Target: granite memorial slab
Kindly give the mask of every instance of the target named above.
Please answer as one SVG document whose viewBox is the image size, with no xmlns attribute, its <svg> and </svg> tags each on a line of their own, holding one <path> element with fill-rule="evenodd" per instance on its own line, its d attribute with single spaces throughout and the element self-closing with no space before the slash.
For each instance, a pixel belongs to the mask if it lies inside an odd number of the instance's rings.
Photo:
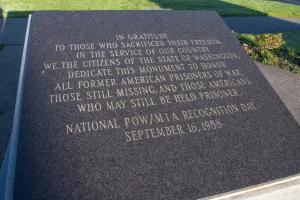
<svg viewBox="0 0 300 200">
<path fill-rule="evenodd" d="M 28 43 L 26 57 L 24 61 L 24 78 L 19 137 L 18 141 L 13 195 L 14 199 L 22 200 L 43 199 L 79 199 L 198 199 L 294 175 L 300 173 L 300 131 L 299 126 L 268 82 L 246 54 L 233 34 L 215 12 L 183 11 L 79 11 L 75 12 L 35 12 L 29 22 Z"/>
</svg>

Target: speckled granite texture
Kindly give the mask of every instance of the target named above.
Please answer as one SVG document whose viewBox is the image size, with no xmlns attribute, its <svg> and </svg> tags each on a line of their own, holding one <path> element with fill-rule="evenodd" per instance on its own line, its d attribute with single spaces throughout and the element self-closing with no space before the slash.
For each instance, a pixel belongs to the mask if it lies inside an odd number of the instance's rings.
<svg viewBox="0 0 300 200">
<path fill-rule="evenodd" d="M 14 196 L 16 200 L 25 200 L 42 199 L 46 200 L 135 199 L 153 200 L 194 199 L 213 195 L 300 173 L 300 131 L 299 126 L 262 74 L 245 53 L 238 42 L 217 14 L 213 12 L 173 11 L 94 11 L 92 12 L 39 12 L 33 14 L 29 40 L 20 137 L 18 153 Z M 117 111 L 107 111 L 84 114 L 76 112 L 74 105 L 50 105 L 46 98 L 49 93 L 53 91 L 53 83 L 66 80 L 57 72 L 42 74 L 43 62 L 59 59 L 52 49 L 54 44 L 64 43 L 114 40 L 115 34 L 138 33 L 166 33 L 173 39 L 217 38 L 224 44 L 213 48 L 214 52 L 232 52 L 239 56 L 239 60 L 225 60 L 230 68 L 236 67 L 254 83 L 240 90 L 240 96 L 212 101 L 198 101 L 182 104 L 173 104 L 144 108 L 134 108 Z M 175 112 L 186 109 L 201 108 L 254 101 L 257 112 L 239 113 L 222 118 L 224 126 L 221 130 L 197 134 L 193 134 L 127 143 L 124 138 L 124 129 L 103 131 L 98 133 L 65 134 L 65 125 L 77 121 L 101 120 L 111 118 L 121 119 L 128 115 L 143 115 L 159 112 Z M 72 55 L 64 54 L 64 60 L 72 59 Z M 179 123 L 185 126 L 186 120 Z M 194 119 L 195 124 L 200 119 Z M 141 128 L 151 128 L 148 125 Z M 121 77 L 115 77 L 117 81 Z"/>
</svg>

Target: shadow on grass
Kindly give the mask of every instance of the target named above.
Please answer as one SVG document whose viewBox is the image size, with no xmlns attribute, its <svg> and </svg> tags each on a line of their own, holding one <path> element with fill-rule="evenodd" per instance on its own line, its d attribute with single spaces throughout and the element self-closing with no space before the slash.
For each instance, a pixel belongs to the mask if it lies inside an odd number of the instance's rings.
<svg viewBox="0 0 300 200">
<path fill-rule="evenodd" d="M 300 0 L 277 0 L 275 1 L 287 3 L 295 5 L 300 5 Z"/>
<path fill-rule="evenodd" d="M 220 0 L 197 0 L 199 1 L 193 0 L 149 0 L 160 6 L 160 7 L 164 9 L 181 10 L 210 10 L 218 12 L 220 16 L 265 16 L 266 14 L 262 12 L 237 5 L 228 3 Z"/>
<path fill-rule="evenodd" d="M 296 23 L 288 20 L 274 17 L 266 16 L 257 16 L 255 17 L 225 17 L 223 18 L 226 23 L 230 28 L 236 32 L 243 33 L 259 34 L 266 33 L 290 32 L 299 31 L 300 31 L 300 23 Z"/>
<path fill-rule="evenodd" d="M 236 32 L 243 33 L 251 33 L 255 34 L 266 33 L 271 33 L 291 31 L 300 31 L 300 24 L 289 21 L 279 18 L 267 16 L 267 14 L 262 12 L 245 7 L 233 4 L 218 0 L 208 0 L 210 1 L 202 0 L 149 0 L 155 3 L 159 6 L 164 9 L 179 10 L 207 10 L 214 11 L 218 12 L 220 16 L 225 16 L 223 19 L 230 28 Z M 242 17 L 235 17 L 237 16 L 244 16 Z"/>
<path fill-rule="evenodd" d="M 9 13 L 8 11 L 7 18 L 26 18 L 31 14 L 33 14 L 31 13 L 35 11 L 10 11 Z"/>
<path fill-rule="evenodd" d="M 282 34 L 283 38 L 285 42 L 286 46 L 290 47 L 296 50 L 296 51 L 300 56 L 300 31 L 298 32 L 286 32 Z"/>
</svg>

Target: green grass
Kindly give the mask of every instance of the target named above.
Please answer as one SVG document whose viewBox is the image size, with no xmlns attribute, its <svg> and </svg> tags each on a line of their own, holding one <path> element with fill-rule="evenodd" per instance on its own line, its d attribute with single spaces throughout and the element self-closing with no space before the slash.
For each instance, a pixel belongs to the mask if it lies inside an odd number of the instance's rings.
<svg viewBox="0 0 300 200">
<path fill-rule="evenodd" d="M 146 0 L 0 0 L 0 6 L 3 10 L 3 15 L 6 16 L 8 12 L 10 17 L 23 17 L 27 16 L 30 12 L 34 11 L 53 10 L 142 10 L 146 8 L 160 8 L 155 4 L 150 1 Z"/>
<path fill-rule="evenodd" d="M 191 0 L 0 0 L 0 6 L 2 9 L 5 16 L 8 12 L 10 17 L 23 17 L 32 11 L 41 10 L 132 10 L 155 9 L 161 8 L 165 9 L 182 10 L 216 10 L 220 15 L 227 16 L 239 16 L 260 15 L 264 15 L 286 17 L 300 17 L 300 6 L 268 0 Z"/>
<path fill-rule="evenodd" d="M 247 44 L 251 46 L 255 46 L 255 35 L 253 34 L 239 34 L 238 37 L 238 39 L 242 41 L 242 42 Z"/>
</svg>

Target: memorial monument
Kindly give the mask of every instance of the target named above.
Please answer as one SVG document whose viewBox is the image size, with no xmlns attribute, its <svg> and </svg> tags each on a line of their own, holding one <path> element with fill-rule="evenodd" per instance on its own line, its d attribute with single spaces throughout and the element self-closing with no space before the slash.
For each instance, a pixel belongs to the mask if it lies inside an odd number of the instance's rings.
<svg viewBox="0 0 300 200">
<path fill-rule="evenodd" d="M 6 179 L 9 184 L 7 197 L 20 200 L 39 199 L 81 199 L 197 199 L 247 187 L 293 175 L 300 173 L 300 155 L 299 151 L 300 131 L 299 126 L 262 74 L 246 54 L 233 34 L 215 12 L 173 11 L 79 11 L 75 12 L 35 12 L 29 22 L 20 80 L 18 102 L 19 110 L 15 117 L 15 152 L 7 154 L 12 162 L 8 171 L 16 177 Z"/>
</svg>

